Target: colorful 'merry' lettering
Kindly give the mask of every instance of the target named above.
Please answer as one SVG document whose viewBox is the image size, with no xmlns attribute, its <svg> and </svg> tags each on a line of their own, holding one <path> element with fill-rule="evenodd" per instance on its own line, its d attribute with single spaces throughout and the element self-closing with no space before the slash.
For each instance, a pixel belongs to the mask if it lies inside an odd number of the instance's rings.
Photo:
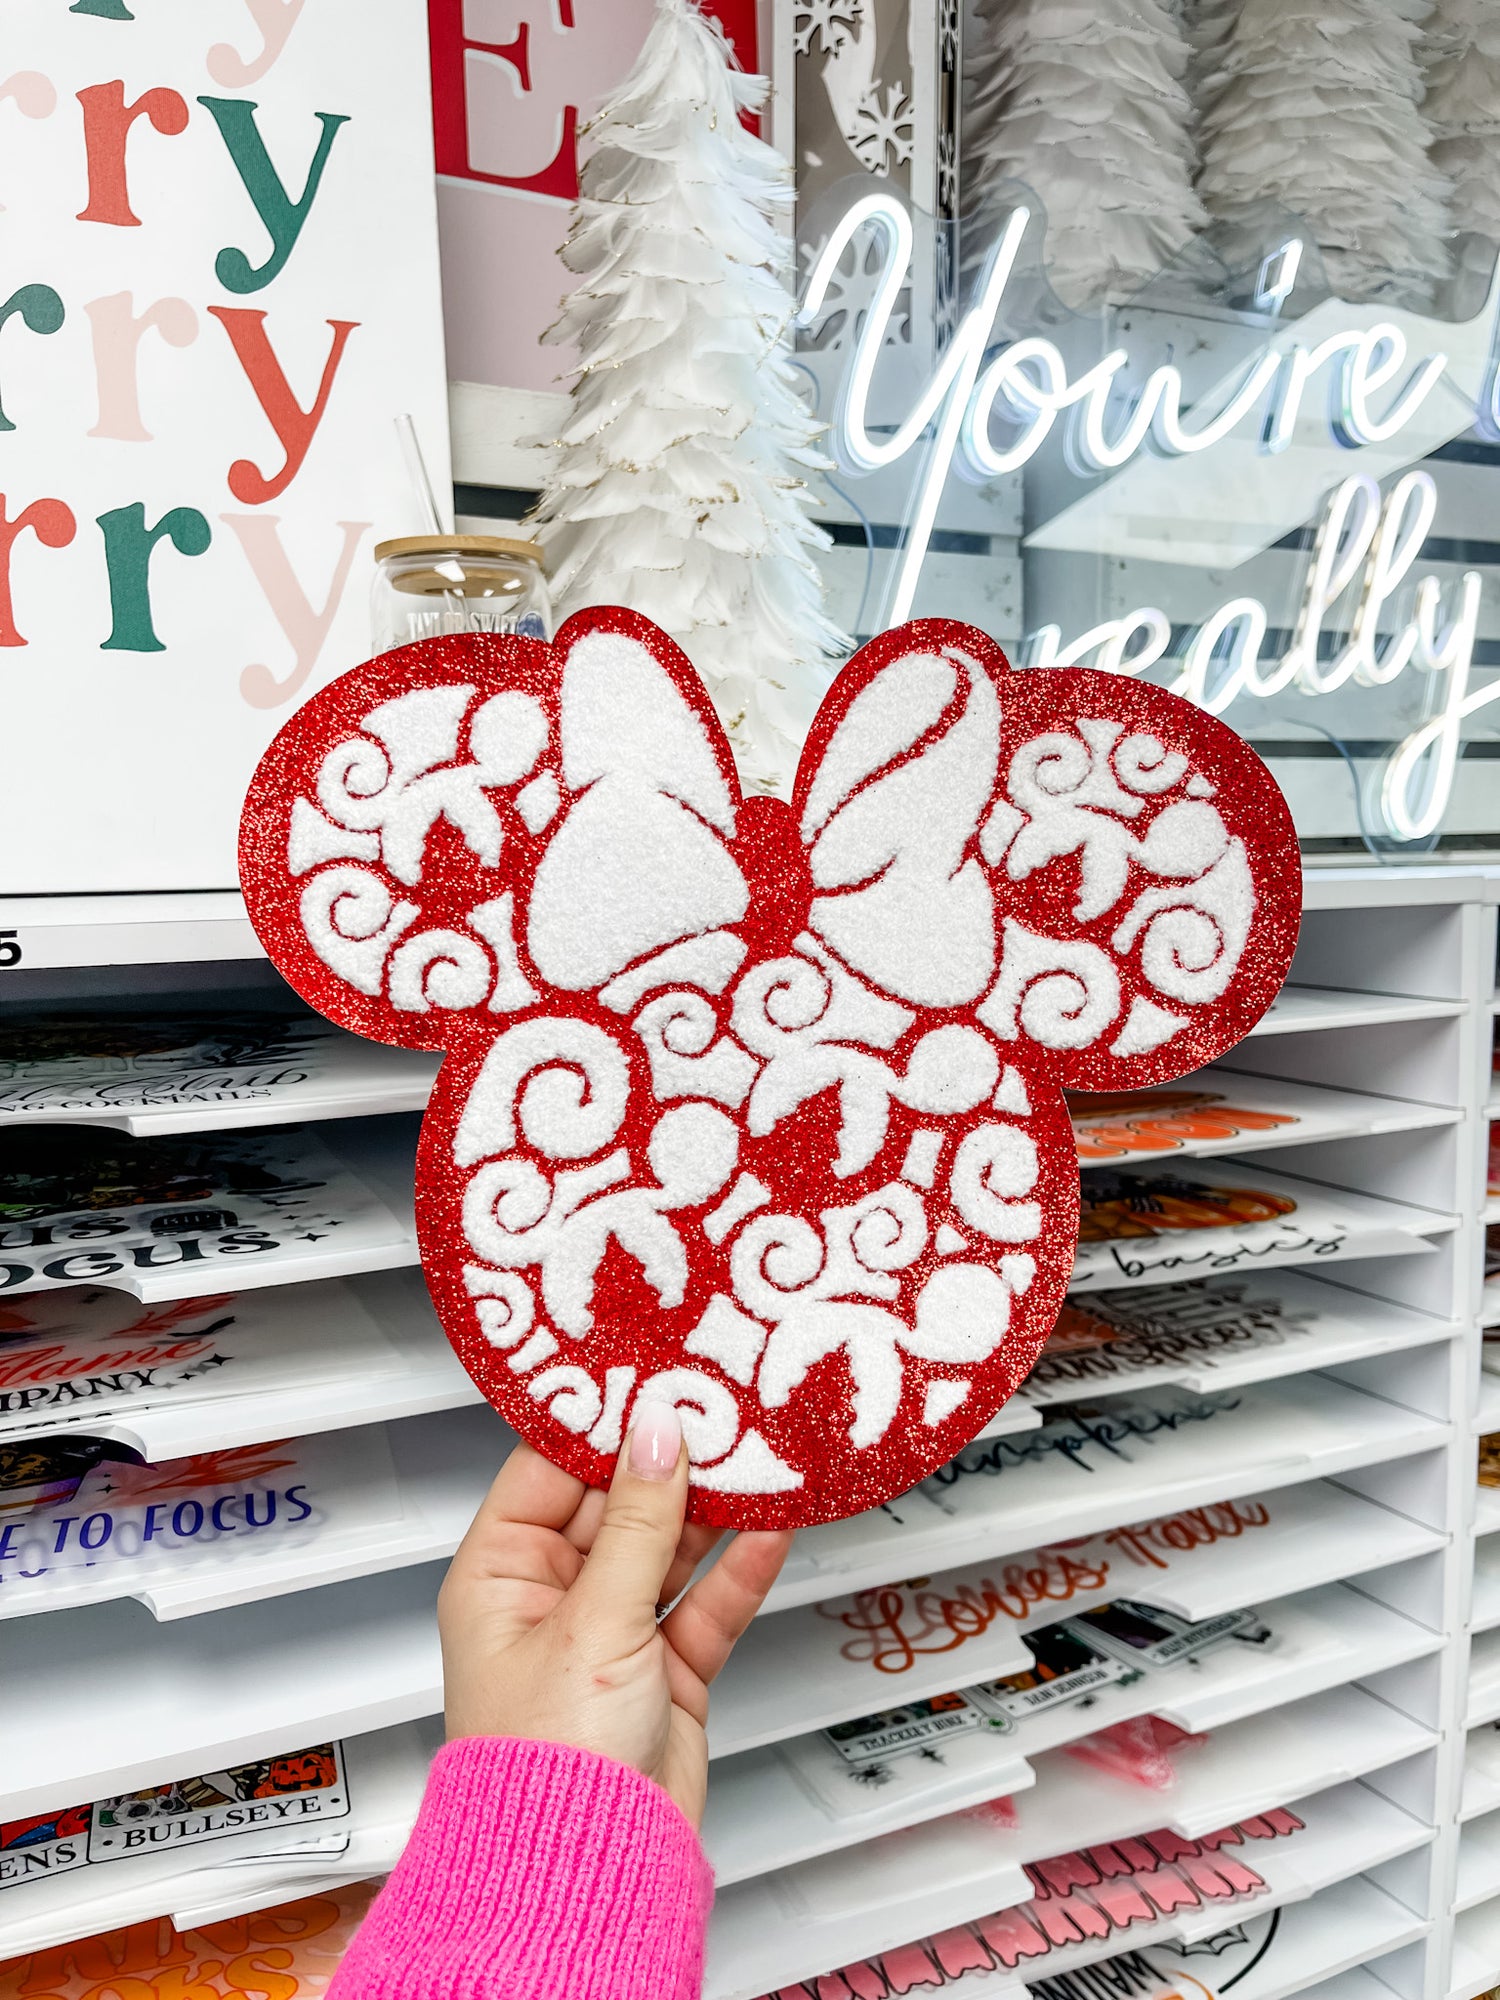
<svg viewBox="0 0 1500 2000">
<path fill-rule="evenodd" d="M 315 113 L 322 129 L 300 196 L 293 202 L 269 156 L 255 120 L 256 103 L 200 96 L 197 101 L 211 113 L 257 212 L 272 238 L 272 253 L 260 267 L 252 266 L 245 252 L 235 248 L 222 249 L 215 262 L 215 274 L 228 291 L 246 293 L 262 289 L 281 273 L 311 211 L 338 128 L 348 122 L 348 114 Z"/>
<path fill-rule="evenodd" d="M 214 407 L 243 438 L 239 451 L 202 464 L 202 490 L 167 506 L 149 473 L 89 507 L 102 541 L 80 540 L 76 527 L 85 512 L 62 494 L 15 491 L 0 497 L 0 647 L 23 648 L 45 636 L 29 594 L 40 587 L 39 553 L 71 550 L 72 571 L 46 572 L 52 602 L 79 563 L 98 563 L 105 591 L 84 592 L 82 602 L 108 606 L 92 643 L 104 654 L 151 655 L 173 651 L 190 625 L 175 606 L 205 601 L 202 589 L 159 552 L 237 565 L 223 587 L 244 589 L 246 568 L 290 659 L 254 658 L 237 670 L 238 698 L 253 710 L 284 704 L 303 688 L 329 642 L 372 522 L 223 512 L 216 516 L 231 533 L 215 548 L 214 497 L 259 510 L 289 495 L 340 391 L 345 355 L 363 310 L 308 318 L 305 288 L 270 321 L 270 307 L 321 203 L 358 200 L 360 175 L 345 135 L 358 111 L 331 107 L 312 110 L 306 150 L 287 159 L 273 137 L 274 98 L 191 92 L 163 80 L 140 87 L 138 66 L 131 80 L 107 73 L 70 91 L 77 108 L 71 143 L 79 192 L 65 206 L 81 225 L 141 234 L 140 266 L 149 272 L 181 225 L 167 198 L 177 180 L 195 174 L 209 145 L 229 162 L 266 241 L 240 235 L 237 221 L 209 218 L 220 247 L 205 251 L 202 282 L 243 298 L 268 295 L 264 307 L 221 304 L 184 286 L 157 292 L 129 285 L 80 302 L 37 275 L 0 301 L 0 335 L 14 321 L 22 333 L 8 339 L 0 431 L 37 432 L 52 414 L 55 378 L 27 366 L 33 354 L 23 335 L 52 336 L 80 308 L 88 322 L 97 401 L 85 438 L 181 450 L 170 429 L 184 399 L 163 397 L 164 379 L 198 385 L 219 376 Z M 244 0 L 260 47 L 213 43 L 202 57 L 208 74 L 224 92 L 262 81 L 283 57 L 304 0 Z M 34 122 L 71 111 L 67 90 L 37 67 L 0 79 L 0 99 Z M 123 0 L 78 0 L 69 14 L 131 25 L 138 16 Z M 195 355 L 193 377 L 162 376 L 159 344 Z M 105 63 L 126 40 L 107 34 L 77 45 Z M 304 581 L 300 551 L 327 542 L 328 564 Z M 201 345 L 204 316 L 219 321 L 228 349 Z M 42 185 L 17 156 L 14 183 L 32 194 Z M 214 424 L 192 440 L 201 461 L 223 430 Z M 320 324 L 326 331 L 320 357 L 310 358 L 308 336 Z M 69 251 L 68 269 L 88 269 L 88 253 Z M 254 432 L 268 424 L 274 449 L 258 448 Z M 110 484 L 123 461 L 109 458 Z M 18 616 L 12 572 L 23 595 Z"/>
</svg>

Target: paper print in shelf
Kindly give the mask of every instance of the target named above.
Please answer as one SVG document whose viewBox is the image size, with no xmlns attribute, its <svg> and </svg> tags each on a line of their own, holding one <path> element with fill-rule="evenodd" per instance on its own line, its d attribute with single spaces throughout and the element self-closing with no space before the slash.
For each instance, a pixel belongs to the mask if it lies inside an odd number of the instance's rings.
<svg viewBox="0 0 1500 2000">
<path fill-rule="evenodd" d="M 27 1433 L 73 1431 L 125 1414 L 272 1387 L 313 1385 L 358 1371 L 366 1380 L 399 1367 L 398 1352 L 350 1288 L 337 1280 L 239 1295 L 224 1293 L 148 1306 L 115 1289 L 80 1287 L 0 1298 L 0 1438 Z"/>
<path fill-rule="evenodd" d="M 237 1014 L 56 1014 L 8 1023 L 0 1071 L 0 1126 L 66 1122 L 153 1131 L 252 1123 L 267 1124 L 347 1111 L 421 1108 L 434 1071 L 430 1060 L 411 1052 L 385 1052 L 349 1036 L 317 1014 L 249 1011 Z"/>
<path fill-rule="evenodd" d="M 1066 1093 L 1081 1165 L 1139 1154 L 1153 1155 L 1210 1146 L 1216 1149 L 1248 1134 L 1272 1132 L 1304 1122 L 1295 1112 L 1253 1109 L 1220 1092 L 1178 1088 L 1132 1093 Z M 1242 1088 L 1245 1094 L 1264 1092 L 1265 1086 L 1248 1079 Z"/>
<path fill-rule="evenodd" d="M 0 1890 L 127 1857 L 252 1836 L 255 1856 L 299 1851 L 313 1835 L 320 1846 L 328 1823 L 346 1818 L 351 1810 L 340 1742 L 322 1744 L 67 1809 L 0 1824 Z"/>
<path fill-rule="evenodd" d="M 840 1643 L 841 1657 L 891 1677 L 910 1671 L 921 1660 L 958 1651 L 1005 1619 L 1018 1624 L 1035 1618 L 1040 1607 L 1104 1595 L 1126 1578 L 1141 1584 L 1192 1554 L 1273 1525 L 1276 1495 L 1267 1500 L 1239 1500 L 1191 1509 L 1059 1546 L 1036 1549 L 1008 1562 L 977 1564 L 939 1576 L 862 1591 L 815 1606 L 815 1613 L 851 1635 Z"/>
<path fill-rule="evenodd" d="M 94 1013 L 87 1016 L 47 1015 L 8 1023 L 4 1054 L 0 1058 L 0 1119 L 75 1118 L 92 1111 L 123 1111 L 217 1101 L 221 1089 L 233 1101 L 306 1081 L 309 1063 L 340 1038 L 331 1024 L 312 1014 L 139 1015 Z"/>
<path fill-rule="evenodd" d="M 1286 1195 L 1159 1172 L 1149 1178 L 1126 1172 L 1092 1174 L 1083 1185 L 1080 1220 L 1080 1243 L 1156 1236 L 1164 1233 L 1263 1223 L 1295 1212 L 1296 1200 Z"/>
<path fill-rule="evenodd" d="M 1025 1717 L 1072 1702 L 1088 1703 L 1101 1688 L 1113 1684 L 1126 1684 L 1141 1677 L 1141 1668 L 1106 1654 L 1091 1635 L 1067 1622 L 1024 1635 L 1024 1642 L 1034 1661 L 1030 1670 L 981 1682 L 965 1691 L 970 1701 L 1008 1733 Z"/>
<path fill-rule="evenodd" d="M 1309 1184 L 1296 1183 L 1248 1168 L 1202 1166 L 1187 1175 L 1172 1167 L 1144 1165 L 1128 1171 L 1104 1168 L 1083 1175 L 1080 1239 L 1075 1261 L 1074 1284 L 1159 1278 L 1180 1272 L 1185 1277 L 1255 1269 L 1261 1262 L 1312 1262 L 1339 1254 L 1365 1221 L 1357 1202 Z M 1401 1239 L 1387 1227 L 1384 1235 L 1391 1248 L 1399 1248 Z"/>
<path fill-rule="evenodd" d="M 1259 1647 L 1272 1644 L 1272 1634 L 1251 1610 L 1191 1625 L 1149 1606 L 1122 1602 L 1095 1618 L 1070 1620 L 1023 1635 L 1032 1668 L 945 1692 L 777 1743 L 777 1753 L 816 1802 L 842 1820 L 909 1801 L 930 1813 L 954 1789 L 973 1797 L 980 1784 L 1014 1786 L 1016 1748 L 1009 1739 L 1029 1718 L 1070 1704 L 1086 1714 L 1104 1689 L 1167 1678 L 1173 1684 L 1183 1668 L 1239 1637 Z M 1174 1780 L 1174 1753 L 1201 1740 L 1148 1716 L 1091 1732 L 1078 1753 L 1120 1776 L 1160 1789 Z"/>
<path fill-rule="evenodd" d="M 145 1307 L 126 1294 L 100 1289 L 41 1292 L 0 1302 L 0 1435 L 90 1414 L 138 1398 L 190 1388 L 229 1363 L 229 1336 L 235 1320 L 228 1294 Z"/>
<path fill-rule="evenodd" d="M 1097 1291 L 1067 1303 L 1022 1393 L 1029 1400 L 1056 1401 L 1071 1390 L 1182 1366 L 1210 1371 L 1218 1364 L 1257 1349 L 1278 1347 L 1304 1337 L 1317 1316 L 1313 1307 L 1289 1308 L 1278 1290 L 1263 1291 L 1250 1280 L 1212 1283 L 1196 1282 L 1115 1292 Z"/>
<path fill-rule="evenodd" d="M 1478 1441 L 1477 1454 L 1477 1482 L 1481 1487 L 1500 1488 L 1500 1432 L 1483 1435 Z"/>
<path fill-rule="evenodd" d="M 276 2000 L 312 2000 L 325 1994 L 348 1944 L 380 1885 L 364 1882 L 214 1923 L 196 1931 L 178 1932 L 167 1919 L 138 1924 L 0 1962 L 0 2000 L 30 2000 L 42 1994 L 50 2000 L 107 2000 L 113 1983 L 126 1976 L 136 2000 L 245 2000 L 246 1992 L 266 1993 L 265 1974 L 274 1966 Z"/>
<path fill-rule="evenodd" d="M 947 1512 L 962 1511 L 961 1489 L 979 1478 L 994 1478 L 1024 1464 L 1062 1461 L 1087 1474 L 1112 1459 L 1138 1462 L 1159 1442 L 1187 1428 L 1208 1423 L 1243 1406 L 1241 1398 L 1228 1394 L 1202 1396 L 1168 1386 L 1148 1397 L 1118 1398 L 1097 1406 L 1081 1403 L 1065 1406 L 1033 1432 L 975 1442 L 929 1476 L 914 1492 Z"/>
<path fill-rule="evenodd" d="M 1183 1665 L 1228 1642 L 1260 1653 L 1269 1653 L 1275 1647 L 1275 1636 L 1253 1607 L 1246 1607 L 1205 1621 L 1190 1622 L 1144 1602 L 1120 1599 L 1080 1614 L 1069 1627 L 1102 1649 L 1115 1660 L 1158 1671 Z"/>
<path fill-rule="evenodd" d="M 1296 852 L 1283 799 L 1253 752 L 1214 719 L 1142 682 L 1076 671 L 1018 674 L 979 630 L 930 620 L 884 632 L 842 670 L 808 733 L 791 799 L 740 796 L 729 745 L 698 676 L 665 635 L 634 614 L 604 607 L 570 619 L 555 643 L 472 636 L 397 649 L 312 696 L 262 759 L 245 806 L 241 854 L 247 906 L 273 960 L 304 998 L 358 1033 L 448 1054 L 422 1132 L 417 1192 L 424 1261 L 444 1328 L 489 1399 L 540 1450 L 591 1483 L 606 1481 L 638 1395 L 666 1397 L 683 1410 L 696 1519 L 765 1528 L 837 1519 L 903 1491 L 978 1432 L 1024 1378 L 1066 1290 L 1076 1212 L 1076 1151 L 1061 1089 L 1142 1088 L 1203 1066 L 1254 1024 L 1284 978 L 1296 925 Z"/>
<path fill-rule="evenodd" d="M 1278 1937 L 1282 1930 L 1280 1909 L 1236 1923 L 1190 1942 L 1157 1944 L 1049 1979 L 1043 1976 L 1027 1987 L 1033 2000 L 1185 2000 L 1185 1994 L 1210 2000 L 1229 1995 L 1251 1971 L 1269 1964 L 1272 1983 L 1279 1975 L 1305 1981 L 1305 1973 L 1292 1950 L 1278 1951 Z"/>
<path fill-rule="evenodd" d="M 130 1582 L 206 1561 L 248 1557 L 258 1550 L 402 1515 L 401 1502 L 388 1450 L 371 1435 L 334 1432 L 288 1443 L 246 1447 L 151 1465 L 138 1463 L 121 1448 L 87 1437 L 0 1441 L 0 1610 L 12 1614 L 46 1602 L 48 1578 L 72 1569 L 130 1570 Z"/>
<path fill-rule="evenodd" d="M 1034 1893 L 1029 1901 L 767 1996 L 764 2000 L 890 2000 L 917 1990 L 969 1987 L 968 1974 L 1041 1970 L 1052 1954 L 1089 1941 L 1127 1940 L 1132 1929 L 1155 1926 L 1181 1912 L 1250 1901 L 1268 1891 L 1253 1863 L 1255 1842 L 1294 1838 L 1304 1825 L 1292 1812 L 1277 1809 L 1193 1841 L 1166 1830 L 1025 1864 Z"/>
<path fill-rule="evenodd" d="M 775 1752 L 817 1804 L 841 1820 L 877 1811 L 888 1815 L 891 1806 L 906 1799 L 930 1801 L 951 1787 L 974 1787 L 994 1773 L 993 1783 L 1015 1784 L 1016 1759 L 996 1724 L 961 1692 L 936 1697 L 778 1744 Z"/>
<path fill-rule="evenodd" d="M 138 1139 L 83 1127 L 47 1126 L 0 1133 L 0 1292 L 16 1295 L 46 1288 L 95 1284 L 124 1288 L 139 1297 L 172 1297 L 276 1282 L 282 1265 L 316 1262 L 325 1243 L 330 1255 L 403 1244 L 408 1234 L 383 1202 L 309 1132 L 294 1126 L 268 1136 L 165 1137 Z"/>
</svg>

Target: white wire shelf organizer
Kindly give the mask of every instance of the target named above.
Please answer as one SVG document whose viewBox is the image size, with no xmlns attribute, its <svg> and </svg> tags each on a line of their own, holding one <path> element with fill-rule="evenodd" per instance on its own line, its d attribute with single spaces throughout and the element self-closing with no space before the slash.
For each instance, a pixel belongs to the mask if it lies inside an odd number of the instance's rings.
<svg viewBox="0 0 1500 2000">
<path fill-rule="evenodd" d="M 1474 1483 L 1475 1436 L 1500 1424 L 1500 1393 L 1478 1367 L 1499 881 L 1483 869 L 1308 870 L 1303 937 L 1291 984 L 1251 1037 L 1196 1084 L 1290 1122 L 1159 1156 L 1158 1166 L 1285 1189 L 1339 1228 L 1298 1245 L 1256 1242 L 1239 1268 L 1304 1316 L 1296 1338 L 1045 1389 L 1017 1401 L 988 1443 L 1004 1466 L 806 1536 L 715 1694 L 708 1841 L 722 1872 L 708 1993 L 745 2000 L 1028 1897 L 1022 1862 L 1133 1827 L 1208 1831 L 1244 1812 L 1295 1802 L 1308 1822 L 1297 1867 L 1267 1868 L 1278 1946 L 1235 1984 L 1237 2000 L 1474 2000 L 1500 1967 L 1500 1500 Z M 0 1434 L 102 1437 L 149 1460 L 284 1441 L 331 1466 L 326 1533 L 203 1550 L 191 1565 L 57 1570 L 9 1614 L 7 1710 L 0 1722 L 0 1817 L 21 1816 L 341 1735 L 367 1776 L 348 1851 L 317 1873 L 268 1861 L 169 1876 L 95 1868 L 4 1906 L 20 1950 L 162 1913 L 202 1922 L 389 1867 L 415 1809 L 441 1696 L 432 1609 L 443 1565 L 508 1440 L 446 1352 L 410 1268 L 332 1276 L 312 1257 L 277 1286 L 238 1297 L 274 1329 L 261 1360 L 180 1393 L 132 1396 L 51 1414 L 0 1406 Z M 1275 1655 L 1208 1655 L 1193 1672 L 1029 1718 L 998 1746 L 989 1776 L 838 1822 L 789 1777 L 797 1747 L 834 1723 L 1024 1668 L 1026 1633 L 1122 1596 L 1195 1620 L 1254 1605 L 1282 1636 Z M 0 899 L 22 959 L 0 975 L 0 1012 L 181 995 L 196 1011 L 285 1003 L 234 896 Z M 409 1226 L 395 1118 L 421 1103 L 425 1078 L 377 1062 L 303 1111 Z M 1147 1712 L 1209 1739 L 1171 1793 L 1148 1794 L 1076 1763 L 1067 1747 L 1079 1734 Z M 1211 1398 L 1217 1414 L 1079 1464 L 1025 1449 L 1086 1402 L 1103 1434 L 1134 1397 Z M 1099 1264 L 1080 1291 L 1197 1283 L 1201 1270 L 1150 1259 L 1137 1277 Z M 980 1837 L 961 1807 L 1011 1794 L 1019 1826 Z M 248 1123 L 209 1110 L 170 1115 L 179 1132 Z M 1064 1597 L 1047 1567 L 1065 1541 L 1076 1561 Z M 921 1578 L 930 1629 L 899 1619 Z M 982 1606 L 957 1639 L 945 1605 Z M 1022 2000 L 1019 1972 L 983 1989 Z M 139 1112 L 137 1138 L 169 1128 Z"/>
</svg>

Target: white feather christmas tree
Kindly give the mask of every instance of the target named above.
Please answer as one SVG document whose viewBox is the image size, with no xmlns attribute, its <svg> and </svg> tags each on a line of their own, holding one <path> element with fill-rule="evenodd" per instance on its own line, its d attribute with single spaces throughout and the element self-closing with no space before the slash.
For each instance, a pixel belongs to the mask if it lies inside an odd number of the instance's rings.
<svg viewBox="0 0 1500 2000">
<path fill-rule="evenodd" d="M 550 337 L 574 343 L 582 357 L 556 463 L 536 512 L 562 611 L 615 602 L 649 615 L 680 643 L 706 681 L 732 740 L 744 788 L 788 795 L 802 738 L 845 640 L 822 613 L 820 574 L 810 552 L 828 539 L 809 517 L 804 473 L 827 464 L 789 358 L 791 243 L 775 224 L 793 196 L 782 158 L 741 123 L 741 113 L 764 102 L 766 81 L 740 73 L 722 36 L 689 0 L 661 0 L 637 64 L 594 121 L 564 262 L 581 277 Z"/>
<path fill-rule="evenodd" d="M 1428 306 L 1449 269 L 1447 182 L 1427 157 L 1431 135 L 1420 108 L 1424 88 L 1416 46 L 1431 0 L 1197 0 L 1193 24 L 1201 165 L 1198 187 L 1211 214 L 1233 222 L 1256 202 L 1274 202 L 1304 220 L 1320 250 L 1334 291 L 1350 299 L 1391 299 Z"/>
<path fill-rule="evenodd" d="M 1428 24 L 1423 50 L 1427 87 L 1423 110 L 1435 140 L 1430 153 L 1434 164 L 1452 183 L 1451 213 L 1454 227 L 1500 242 L 1500 0 L 1438 0 Z"/>
<path fill-rule="evenodd" d="M 1040 197 L 1046 212 L 1045 265 L 1054 289 L 1065 303 L 1079 309 L 1130 296 L 1175 256 L 1207 219 L 1194 189 L 1190 102 L 1183 84 L 1190 51 L 1172 0 L 978 0 L 966 79 L 965 148 L 981 209 L 1011 204 L 1000 183 L 1019 179 Z"/>
</svg>

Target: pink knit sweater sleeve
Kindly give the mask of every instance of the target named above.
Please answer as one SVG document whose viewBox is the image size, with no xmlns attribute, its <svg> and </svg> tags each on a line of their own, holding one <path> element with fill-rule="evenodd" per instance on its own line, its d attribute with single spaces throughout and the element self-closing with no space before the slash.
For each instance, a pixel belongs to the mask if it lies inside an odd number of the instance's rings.
<svg viewBox="0 0 1500 2000">
<path fill-rule="evenodd" d="M 352 1941 L 328 1992 L 328 2000 L 694 2000 L 700 1989 L 712 1878 L 695 1833 L 664 1791 L 634 1770 L 592 1753 L 550 1743 L 471 1737 L 448 1744 L 436 1757 L 411 1841 Z"/>
</svg>

